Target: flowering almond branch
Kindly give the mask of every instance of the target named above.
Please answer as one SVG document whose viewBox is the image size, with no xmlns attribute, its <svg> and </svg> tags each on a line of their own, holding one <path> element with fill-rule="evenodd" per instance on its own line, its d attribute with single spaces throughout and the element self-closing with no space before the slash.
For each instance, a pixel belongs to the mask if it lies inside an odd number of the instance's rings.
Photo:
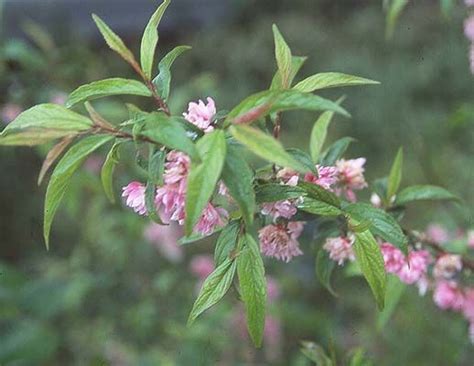
<svg viewBox="0 0 474 366">
<path fill-rule="evenodd" d="M 388 176 L 374 183 L 372 203 L 358 202 L 357 192 L 368 187 L 364 174 L 365 158 L 346 159 L 342 158 L 353 139 L 345 137 L 324 148 L 328 129 L 335 114 L 348 117 L 349 113 L 341 106 L 342 100 L 332 101 L 312 94 L 320 89 L 378 83 L 368 79 L 335 72 L 319 73 L 293 83 L 306 57 L 294 56 L 277 27 L 273 27 L 277 70 L 269 89 L 250 95 L 221 117 L 213 98 L 189 103 L 186 113 L 176 114 L 168 108 L 172 64 L 189 46 L 178 46 L 160 60 L 157 75 L 153 78 L 154 55 L 158 40 L 157 26 L 170 1 L 166 0 L 151 17 L 142 37 L 140 64 L 120 38 L 97 16 L 92 16 L 108 45 L 131 65 L 143 81 L 118 78 L 100 80 L 81 86 L 71 93 L 66 107 L 52 104 L 37 105 L 19 115 L 0 135 L 1 145 L 35 145 L 61 140 L 47 156 L 40 178 L 59 159 L 51 175 L 45 198 L 44 235 L 47 247 L 52 221 L 72 177 L 89 154 L 107 145 L 111 145 L 101 173 L 105 194 L 114 201 L 113 169 L 120 161 L 119 150 L 123 144 L 132 144 L 138 151 L 149 150 L 145 165 L 148 176 L 146 182 L 132 181 L 121 190 L 126 206 L 160 224 L 175 222 L 184 226 L 185 235 L 180 242 L 194 242 L 220 231 L 215 248 L 215 269 L 204 282 L 189 317 L 189 324 L 224 297 L 231 285 L 236 287 L 245 306 L 248 331 L 256 346 L 262 345 L 267 297 L 267 288 L 263 256 L 286 262 L 306 252 L 298 242 L 308 221 L 330 220 L 335 234 L 327 238 L 317 254 L 317 275 L 331 292 L 330 276 L 336 265 L 355 262 L 366 280 L 380 309 L 385 305 L 388 272 L 395 275 L 404 283 L 417 285 L 423 293 L 430 287 L 434 287 L 436 303 L 442 308 L 463 312 L 474 330 L 474 290 L 463 283 L 467 269 L 472 269 L 472 262 L 461 256 L 469 253 L 450 254 L 437 244 L 407 233 L 400 227 L 401 214 L 409 203 L 420 200 L 457 200 L 454 196 L 443 188 L 431 186 L 412 186 L 401 190 L 403 153 L 399 150 Z M 315 122 L 309 141 L 309 154 L 301 149 L 285 148 L 279 141 L 283 112 L 297 109 L 322 112 Z M 127 103 L 130 118 L 117 124 L 107 121 L 95 111 L 89 101 L 116 95 L 133 95 L 151 98 L 156 102 L 157 110 L 145 111 Z M 246 157 L 248 151 L 269 163 L 257 169 Z M 85 104 L 89 117 L 71 110 L 77 104 Z M 273 123 L 272 133 L 264 128 L 266 122 Z"/>
</svg>

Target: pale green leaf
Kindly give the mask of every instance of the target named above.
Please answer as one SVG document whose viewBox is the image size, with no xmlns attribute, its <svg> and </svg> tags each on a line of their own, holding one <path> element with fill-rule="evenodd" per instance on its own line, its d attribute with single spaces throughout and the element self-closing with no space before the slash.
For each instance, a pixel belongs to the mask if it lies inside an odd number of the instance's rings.
<svg viewBox="0 0 474 366">
<path fill-rule="evenodd" d="M 453 200 L 457 201 L 459 198 L 447 190 L 443 188 L 437 186 L 427 185 L 415 185 L 406 188 L 399 192 L 394 203 L 396 205 L 403 205 L 414 201 L 427 200 Z"/>
<path fill-rule="evenodd" d="M 59 157 L 62 153 L 70 144 L 74 139 L 71 137 L 65 137 L 52 148 L 48 153 L 42 165 L 38 178 L 37 184 L 40 185 L 45 175 L 49 169 Z"/>
<path fill-rule="evenodd" d="M 406 286 L 399 278 L 394 275 L 388 275 L 387 282 L 387 288 L 385 302 L 385 307 L 383 311 L 377 314 L 376 320 L 377 330 L 381 331 L 385 326 L 391 317 L 395 310 L 406 288 Z"/>
<path fill-rule="evenodd" d="M 214 255 L 214 260 L 217 267 L 227 259 L 236 248 L 239 233 L 241 229 L 241 224 L 240 220 L 235 220 L 230 222 L 229 222 L 221 232 L 218 238 L 216 243 Z"/>
<path fill-rule="evenodd" d="M 304 63 L 307 59 L 307 57 L 303 56 L 292 56 L 292 64 L 289 81 L 289 86 L 290 86 L 298 72 L 300 70 Z M 279 70 L 277 70 L 272 80 L 271 85 L 269 89 L 272 90 L 277 90 L 282 88 L 282 82 L 281 75 Z"/>
<path fill-rule="evenodd" d="M 401 147 L 398 151 L 391 168 L 388 179 L 387 186 L 387 201 L 390 201 L 391 197 L 396 194 L 399 188 L 401 181 L 402 177 L 403 157 L 403 150 Z"/>
<path fill-rule="evenodd" d="M 275 55 L 277 63 L 279 73 L 281 81 L 281 88 L 288 88 L 290 85 L 290 77 L 292 70 L 292 56 L 291 51 L 289 47 L 275 24 L 273 24 L 273 31 L 275 47 Z"/>
<path fill-rule="evenodd" d="M 302 92 L 311 92 L 322 89 L 330 88 L 347 86 L 368 85 L 379 84 L 379 82 L 372 80 L 364 78 L 346 74 L 334 72 L 326 72 L 313 75 L 297 83 L 292 89 Z"/>
<path fill-rule="evenodd" d="M 334 165 L 336 161 L 340 159 L 346 151 L 351 142 L 356 140 L 351 137 L 344 137 L 334 142 L 334 143 L 329 146 L 327 150 L 322 154 L 321 164 L 325 166 L 330 166 Z"/>
<path fill-rule="evenodd" d="M 119 147 L 121 142 L 117 141 L 112 147 L 109 151 L 107 155 L 104 163 L 101 170 L 101 180 L 104 191 L 107 197 L 111 203 L 115 203 L 115 198 L 113 188 L 113 174 L 116 165 L 119 161 Z"/>
<path fill-rule="evenodd" d="M 325 202 L 321 201 L 309 197 L 305 197 L 297 203 L 297 208 L 301 210 L 312 214 L 324 216 L 338 216 L 342 214 L 342 211 L 338 208 Z"/>
</svg>

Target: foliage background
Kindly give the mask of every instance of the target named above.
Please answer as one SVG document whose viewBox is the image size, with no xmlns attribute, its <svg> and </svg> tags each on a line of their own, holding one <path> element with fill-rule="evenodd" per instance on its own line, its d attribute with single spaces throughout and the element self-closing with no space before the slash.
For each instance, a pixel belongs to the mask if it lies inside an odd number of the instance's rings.
<svg viewBox="0 0 474 366">
<path fill-rule="evenodd" d="M 189 329 L 184 326 L 196 292 L 197 280 L 189 273 L 188 264 L 193 255 L 212 252 L 212 241 L 187 246 L 185 262 L 170 264 L 142 237 L 146 220 L 117 205 L 111 207 L 103 195 L 97 174 L 85 169 L 76 178 L 55 225 L 49 253 L 44 250 L 41 232 L 43 187 L 36 187 L 36 178 L 45 149 L 0 148 L 0 365 L 179 365 L 200 364 L 242 365 L 246 364 L 309 365 L 297 348 L 299 340 L 308 339 L 328 346 L 332 341 L 341 354 L 362 346 L 377 365 L 471 365 L 474 351 L 467 338 L 467 326 L 461 317 L 437 310 L 429 298 L 419 298 L 415 289 L 407 289 L 391 320 L 380 332 L 376 331 L 376 309 L 365 282 L 339 271 L 333 281 L 339 297 L 333 297 L 319 285 L 314 275 L 314 251 L 321 242 L 307 236 L 302 247 L 306 254 L 287 265 L 267 260 L 267 272 L 280 281 L 282 295 L 269 311 L 282 322 L 282 348 L 256 351 L 236 334 L 233 323 L 237 300 L 234 293 Z M 173 110 L 185 110 L 187 101 L 212 95 L 221 109 L 228 109 L 249 93 L 266 88 L 274 71 L 271 23 L 277 23 L 295 54 L 310 56 L 302 72 L 341 71 L 381 81 L 382 86 L 347 89 L 345 106 L 352 114 L 352 120 L 337 119 L 330 132 L 330 139 L 351 135 L 359 141 L 348 150 L 351 157 L 367 156 L 367 180 L 385 175 L 399 144 L 406 148 L 405 183 L 434 183 L 448 188 L 466 200 L 465 207 L 424 204 L 411 212 L 405 221 L 408 226 L 421 229 L 434 220 L 454 230 L 456 223 L 465 228 L 473 227 L 474 173 L 472 162 L 474 154 L 474 91 L 467 58 L 468 42 L 463 38 L 462 23 L 467 11 L 458 3 L 447 19 L 432 1 L 416 1 L 407 8 L 391 41 L 384 38 L 384 17 L 380 2 L 287 0 L 261 1 L 228 1 L 226 8 L 184 8 L 179 0 L 173 1 L 161 35 L 159 49 L 161 56 L 176 43 L 192 45 L 194 49 L 177 62 L 174 76 Z M 92 20 L 79 29 L 56 24 L 50 37 L 21 22 L 20 32 L 1 33 L 0 104 L 16 103 L 25 108 L 74 89 L 77 85 L 105 77 L 132 74 L 127 65 L 112 54 L 98 38 L 91 37 Z M 289 145 L 305 149 L 314 114 L 290 113 L 285 115 L 283 137 Z M 118 121 L 125 113 L 112 98 L 97 104 L 104 114 Z M 117 188 L 140 175 L 129 160 L 118 171 Z M 122 35 L 136 51 L 142 27 L 147 19 L 139 20 Z M 192 20 L 193 11 L 206 12 L 207 16 Z M 100 16 L 114 16 L 111 5 Z M 335 99 L 340 96 L 340 90 L 324 94 Z M 149 0 L 150 11 L 156 4 Z"/>
</svg>

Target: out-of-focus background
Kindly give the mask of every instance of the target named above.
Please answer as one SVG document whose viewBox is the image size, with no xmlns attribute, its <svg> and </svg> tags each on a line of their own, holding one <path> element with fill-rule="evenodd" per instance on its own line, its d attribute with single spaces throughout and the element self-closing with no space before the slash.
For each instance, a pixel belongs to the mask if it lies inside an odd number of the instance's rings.
<svg viewBox="0 0 474 366">
<path fill-rule="evenodd" d="M 429 298 L 419 297 L 415 288 L 407 288 L 396 311 L 382 329 L 377 329 L 377 310 L 365 282 L 341 270 L 334 277 L 335 298 L 320 286 L 314 274 L 314 252 L 320 241 L 307 237 L 302 246 L 306 255 L 295 259 L 289 264 L 266 261 L 273 293 L 263 350 L 254 350 L 242 329 L 242 311 L 232 290 L 224 302 L 205 314 L 192 328 L 186 328 L 186 318 L 199 287 L 200 277 L 211 269 L 212 240 L 178 248 L 173 243 L 175 232 L 163 234 L 120 204 L 110 205 L 103 194 L 99 177 L 101 154 L 89 159 L 74 181 L 55 221 L 49 253 L 44 248 L 41 229 L 44 186 L 37 187 L 36 180 L 46 148 L 0 148 L 0 365 L 310 365 L 299 350 L 299 341 L 304 339 L 335 347 L 342 354 L 362 346 L 376 365 L 472 365 L 474 350 L 467 337 L 467 323 L 458 315 L 439 311 Z M 474 179 L 474 90 L 468 62 L 468 44 L 463 35 L 463 21 L 468 12 L 459 0 L 448 13 L 441 13 L 438 2 L 427 0 L 412 1 L 402 15 L 391 39 L 385 39 L 385 18 L 381 1 L 343 0 L 227 0 L 174 0 L 160 26 L 159 56 L 178 43 L 194 47 L 175 64 L 171 105 L 176 113 L 184 110 L 188 101 L 213 95 L 219 109 L 228 109 L 248 94 L 267 88 L 275 70 L 271 24 L 276 22 L 295 54 L 310 56 L 301 73 L 307 75 L 320 71 L 340 71 L 381 81 L 382 85 L 325 92 L 326 97 L 348 96 L 343 105 L 352 113 L 352 119 L 337 118 L 330 131 L 330 139 L 353 135 L 358 141 L 348 151 L 349 157 L 367 156 L 367 177 L 369 181 L 386 174 L 397 148 L 403 144 L 406 154 L 403 184 L 428 183 L 444 186 L 465 199 L 466 206 L 424 204 L 411 211 L 405 220 L 408 227 L 424 229 L 431 222 L 439 223 L 453 234 L 457 227 L 473 227 Z M 68 93 L 79 85 L 102 78 L 117 76 L 134 77 L 127 65 L 105 46 L 89 15 L 95 11 L 134 49 L 138 50 L 141 31 L 158 2 L 150 0 L 8 0 L 3 3 L 0 42 L 0 95 L 1 121 L 6 124 L 22 110 L 41 102 L 63 103 Z M 286 114 L 283 134 L 288 144 L 306 149 L 308 134 L 316 115 L 309 113 Z M 118 97 L 96 102 L 99 110 L 117 123 L 126 117 Z M 117 170 L 117 187 L 142 176 L 127 160 Z M 144 107 L 143 100 L 129 99 Z"/>
</svg>

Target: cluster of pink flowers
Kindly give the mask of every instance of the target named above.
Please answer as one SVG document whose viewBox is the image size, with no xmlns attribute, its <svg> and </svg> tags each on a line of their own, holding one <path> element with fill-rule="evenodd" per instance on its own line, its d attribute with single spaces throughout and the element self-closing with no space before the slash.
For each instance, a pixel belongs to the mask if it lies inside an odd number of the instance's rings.
<svg viewBox="0 0 474 366">
<path fill-rule="evenodd" d="M 468 18 L 464 21 L 464 33 L 467 39 L 469 40 L 470 44 L 469 54 L 470 68 L 472 74 L 474 74 L 474 14 L 470 14 Z M 474 1 L 470 0 L 465 0 L 465 4 L 469 7 L 473 7 L 474 5 Z"/>
<path fill-rule="evenodd" d="M 163 186 L 157 188 L 154 201 L 156 210 L 160 213 L 162 220 L 168 223 L 175 221 L 180 225 L 184 225 L 185 215 L 185 201 L 187 185 L 187 178 L 190 167 L 190 160 L 188 156 L 181 152 L 173 150 L 167 153 L 166 157 L 164 174 L 163 178 L 164 182 Z M 207 98 L 208 103 L 206 104 L 200 100 L 198 103 L 189 103 L 188 113 L 184 113 L 185 118 L 190 122 L 207 132 L 212 131 L 214 127 L 212 119 L 216 112 L 215 103 L 211 98 Z M 204 235 L 209 235 L 218 227 L 223 226 L 227 220 L 228 214 L 224 208 L 214 206 L 210 201 L 206 207 L 194 229 L 195 232 Z M 136 182 L 132 182 L 124 187 L 122 196 L 126 198 L 126 204 L 141 215 L 147 214 L 145 202 L 145 187 L 142 183 Z"/>
<path fill-rule="evenodd" d="M 182 235 L 179 229 L 175 224 L 165 225 L 160 225 L 153 223 L 149 223 L 146 227 L 143 234 L 145 239 L 151 244 L 168 260 L 173 263 L 177 263 L 182 261 L 184 256 L 183 249 L 178 243 L 179 237 Z"/>
<path fill-rule="evenodd" d="M 330 259 L 338 263 L 338 265 L 343 265 L 345 261 L 355 261 L 355 255 L 352 246 L 354 242 L 354 238 L 353 234 L 348 236 L 332 237 L 326 239 L 326 241 L 323 246 L 323 249 L 327 251 L 329 254 Z"/>
<path fill-rule="evenodd" d="M 304 225 L 303 222 L 290 221 L 285 223 L 275 224 L 271 224 L 264 227 L 259 231 L 259 236 L 261 252 L 265 255 L 288 262 L 295 256 L 303 255 L 303 253 L 299 247 L 299 243 L 297 240 L 301 233 Z"/>
</svg>

